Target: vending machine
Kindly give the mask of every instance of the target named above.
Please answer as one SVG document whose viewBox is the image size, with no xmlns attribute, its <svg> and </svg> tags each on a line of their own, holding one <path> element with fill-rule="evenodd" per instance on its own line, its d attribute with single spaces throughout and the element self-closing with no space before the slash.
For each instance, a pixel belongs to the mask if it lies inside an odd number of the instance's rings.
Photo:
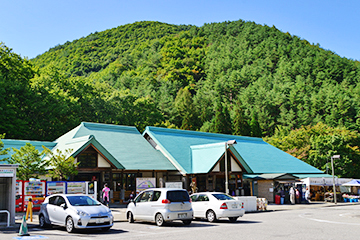
<svg viewBox="0 0 360 240">
<path fill-rule="evenodd" d="M 47 181 L 46 184 L 46 196 L 48 196 L 54 194 L 65 194 L 66 192 L 66 182 L 60 181 Z"/>
<path fill-rule="evenodd" d="M 23 181 L 21 180 L 17 180 L 16 183 L 16 189 L 15 206 L 15 211 L 18 212 L 23 212 L 24 208 L 23 207 L 24 202 L 23 193 Z"/>
<path fill-rule="evenodd" d="M 36 181 L 23 181 L 24 197 L 24 204 L 23 202 L 24 209 L 23 209 L 25 212 L 25 206 L 27 206 L 30 198 L 32 199 L 33 207 L 33 211 L 39 211 L 41 205 L 44 201 L 45 197 L 46 181 L 34 180 Z"/>
<path fill-rule="evenodd" d="M 75 181 L 73 182 L 67 182 L 67 188 L 66 193 L 69 194 L 85 194 L 95 199 L 97 199 L 97 181 L 92 182 L 86 181 Z"/>
</svg>

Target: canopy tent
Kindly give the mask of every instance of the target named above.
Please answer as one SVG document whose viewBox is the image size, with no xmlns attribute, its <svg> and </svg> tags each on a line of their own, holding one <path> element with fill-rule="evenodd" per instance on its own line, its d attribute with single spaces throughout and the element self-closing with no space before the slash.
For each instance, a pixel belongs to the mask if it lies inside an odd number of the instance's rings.
<svg viewBox="0 0 360 240">
<path fill-rule="evenodd" d="M 360 180 L 354 179 L 349 182 L 342 184 L 342 186 L 360 186 Z"/>
<path fill-rule="evenodd" d="M 333 186 L 333 180 L 334 179 L 325 177 L 323 178 L 309 178 L 301 179 L 301 184 L 305 184 L 308 186 Z M 352 179 L 344 178 L 337 178 L 336 176 L 335 181 L 335 185 L 338 186 L 344 186 L 342 185 L 350 181 Z"/>
</svg>

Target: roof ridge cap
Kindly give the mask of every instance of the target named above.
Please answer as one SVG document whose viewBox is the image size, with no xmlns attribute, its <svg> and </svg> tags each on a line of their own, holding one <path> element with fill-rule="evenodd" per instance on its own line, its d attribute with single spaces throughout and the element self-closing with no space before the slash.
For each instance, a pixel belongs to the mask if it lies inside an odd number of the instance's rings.
<svg viewBox="0 0 360 240">
<path fill-rule="evenodd" d="M 224 138 L 226 137 L 230 139 L 235 138 L 247 140 L 257 141 L 266 142 L 261 138 L 245 136 L 234 135 L 219 133 L 213 133 L 190 130 L 176 129 L 171 128 L 155 127 L 151 126 L 147 126 L 145 130 L 146 131 L 147 130 L 151 131 L 151 129 L 162 132 L 169 132 L 171 131 L 180 133 L 182 132 L 187 134 L 188 135 L 198 135 L 196 136 L 202 135 L 206 135 L 215 137 L 219 137 L 220 136 Z"/>
<path fill-rule="evenodd" d="M 87 128 L 89 127 L 94 128 L 105 129 L 109 129 L 113 130 L 116 129 L 121 130 L 125 130 L 138 133 L 140 134 L 140 133 L 135 126 L 131 126 L 119 125 L 114 124 L 98 123 L 86 122 L 82 122 L 81 125 Z"/>
</svg>

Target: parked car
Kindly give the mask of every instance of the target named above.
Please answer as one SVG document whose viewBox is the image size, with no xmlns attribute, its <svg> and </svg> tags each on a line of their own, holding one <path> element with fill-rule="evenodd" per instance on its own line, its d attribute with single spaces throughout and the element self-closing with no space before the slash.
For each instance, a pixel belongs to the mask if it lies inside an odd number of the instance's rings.
<svg viewBox="0 0 360 240">
<path fill-rule="evenodd" d="M 230 222 L 235 222 L 238 218 L 243 216 L 245 212 L 244 207 L 244 202 L 236 200 L 230 196 L 224 193 L 218 192 L 201 192 L 199 193 L 195 193 L 190 196 L 194 213 L 194 218 L 206 218 L 209 222 L 213 222 L 221 218 L 228 218 Z"/>
<path fill-rule="evenodd" d="M 76 229 L 101 228 L 104 232 L 108 230 L 113 226 L 113 216 L 110 209 L 94 199 L 86 195 L 74 194 L 54 194 L 54 195 L 47 196 L 42 204 L 39 214 L 39 225 L 43 228 L 49 225 L 57 225 L 66 227 L 67 232 L 72 232 Z"/>
<path fill-rule="evenodd" d="M 127 218 L 130 224 L 137 220 L 144 221 L 155 222 L 158 226 L 162 226 L 165 222 L 169 222 L 175 220 L 181 220 L 185 225 L 189 225 L 193 218 L 193 212 L 188 192 L 183 189 L 159 188 L 153 188 L 141 192 L 137 195 L 135 199 L 130 202 L 127 207 L 126 214 Z"/>
</svg>

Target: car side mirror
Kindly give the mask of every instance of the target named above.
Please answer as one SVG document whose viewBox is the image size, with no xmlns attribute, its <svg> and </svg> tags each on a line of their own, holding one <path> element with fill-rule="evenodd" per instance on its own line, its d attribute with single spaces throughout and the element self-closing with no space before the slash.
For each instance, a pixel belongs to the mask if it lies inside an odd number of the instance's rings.
<svg viewBox="0 0 360 240">
<path fill-rule="evenodd" d="M 59 206 L 62 207 L 64 209 L 66 209 L 67 208 L 66 203 L 63 203 Z"/>
</svg>

